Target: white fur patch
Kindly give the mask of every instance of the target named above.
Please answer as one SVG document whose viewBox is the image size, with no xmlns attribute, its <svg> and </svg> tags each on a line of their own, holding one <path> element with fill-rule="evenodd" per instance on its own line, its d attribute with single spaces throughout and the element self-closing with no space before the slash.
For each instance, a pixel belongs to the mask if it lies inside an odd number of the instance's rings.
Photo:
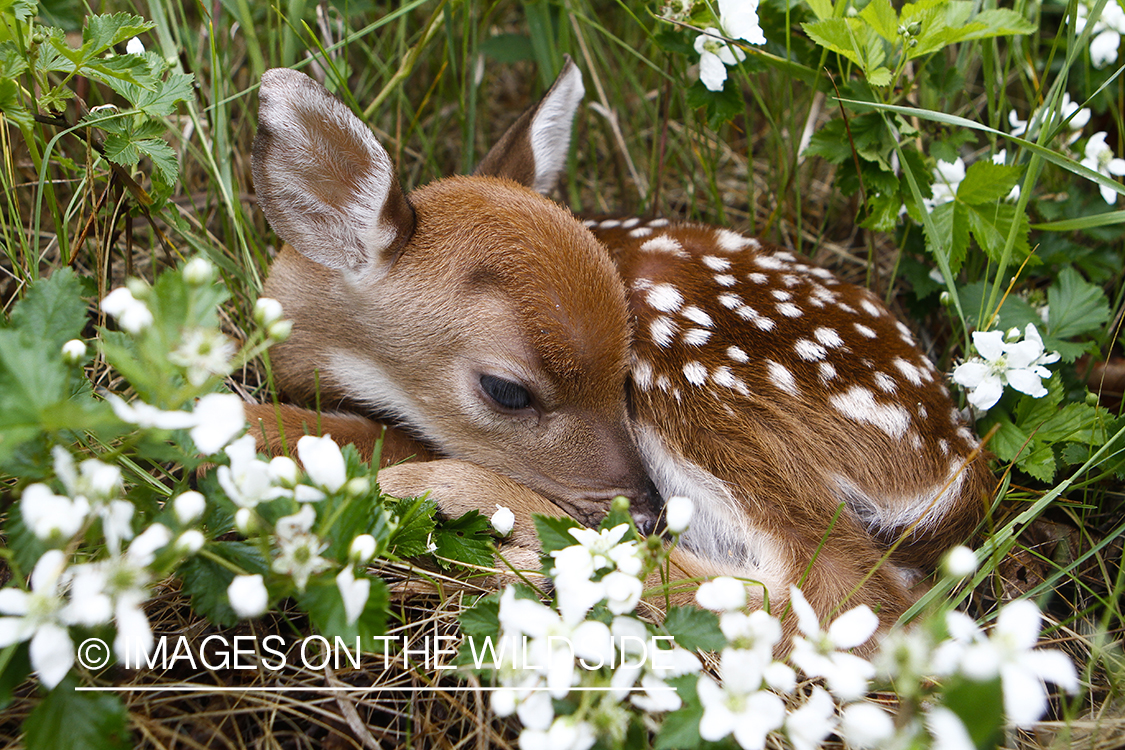
<svg viewBox="0 0 1125 750">
<path fill-rule="evenodd" d="M 633 365 L 632 370 L 632 375 L 635 383 L 642 391 L 646 391 L 650 390 L 653 384 L 653 369 L 651 364 L 645 360 L 637 359 Z"/>
<path fill-rule="evenodd" d="M 675 239 L 666 235 L 658 235 L 646 241 L 640 246 L 640 250 L 644 252 L 661 252 L 670 254 L 680 257 L 687 257 L 687 253 L 684 252 L 680 243 Z"/>
<path fill-rule="evenodd" d="M 671 343 L 678 328 L 675 322 L 669 317 L 661 316 L 652 321 L 650 325 L 650 333 L 654 343 L 663 348 L 667 348 Z"/>
<path fill-rule="evenodd" d="M 882 372 L 878 372 L 874 374 L 874 382 L 879 389 L 887 393 L 893 393 L 897 391 L 898 387 L 893 378 Z"/>
<path fill-rule="evenodd" d="M 729 388 L 733 388 L 736 381 L 736 378 L 728 366 L 720 366 L 713 371 L 711 375 L 712 380 L 717 384 Z"/>
<path fill-rule="evenodd" d="M 786 301 L 792 298 L 792 294 L 786 291 L 778 289 L 773 289 L 770 293 L 773 298 L 782 301 Z"/>
<path fill-rule="evenodd" d="M 664 312 L 673 312 L 679 309 L 683 303 L 683 296 L 675 287 L 669 284 L 659 284 L 652 287 L 648 292 L 646 298 L 647 303 L 654 309 Z"/>
<path fill-rule="evenodd" d="M 730 358 L 736 362 L 741 363 L 747 362 L 749 358 L 746 352 L 737 346 L 731 346 L 727 349 L 727 353 Z"/>
<path fill-rule="evenodd" d="M 649 235 L 653 233 L 653 230 L 647 227 L 639 227 L 634 229 L 629 232 L 629 236 L 633 238 L 641 238 Z"/>
<path fill-rule="evenodd" d="M 822 382 L 826 383 L 837 376 L 837 371 L 834 365 L 828 362 L 821 362 L 819 365 L 819 375 Z"/>
<path fill-rule="evenodd" d="M 784 269 L 786 264 L 775 257 L 761 255 L 754 258 L 754 263 L 763 268 L 770 270 L 780 270 Z"/>
<path fill-rule="evenodd" d="M 757 284 L 764 284 L 768 282 L 769 278 L 766 274 L 758 272 L 751 272 L 747 277 L 750 282 Z"/>
<path fill-rule="evenodd" d="M 599 229 L 610 229 L 619 227 L 621 225 L 621 221 L 617 219 L 609 219 L 599 222 Z"/>
<path fill-rule="evenodd" d="M 742 305 L 742 300 L 737 294 L 729 293 L 723 293 L 718 296 L 719 303 L 724 307 L 732 310 Z"/>
<path fill-rule="evenodd" d="M 768 371 L 768 377 L 771 383 L 779 389 L 794 396 L 800 396 L 800 392 L 793 375 L 787 367 L 767 358 L 766 363 Z"/>
<path fill-rule="evenodd" d="M 892 362 L 895 366 L 903 375 L 909 381 L 916 386 L 922 385 L 922 370 L 912 364 L 901 358 L 897 358 Z"/>
<path fill-rule="evenodd" d="M 829 402 L 846 417 L 859 422 L 869 424 L 882 430 L 893 438 L 900 439 L 905 435 L 910 423 L 910 415 L 904 408 L 894 405 L 881 404 L 876 401 L 872 392 L 865 388 L 854 386 L 843 394 L 834 395 L 829 398 Z"/>
<path fill-rule="evenodd" d="M 684 317 L 701 326 L 712 327 L 713 323 L 711 316 L 696 306 L 692 305 L 684 308 L 681 313 Z"/>
<path fill-rule="evenodd" d="M 827 351 L 824 347 L 816 343 L 806 339 L 799 339 L 794 345 L 794 349 L 800 358 L 807 361 L 818 361 L 825 358 Z"/>
<path fill-rule="evenodd" d="M 880 308 L 869 300 L 864 299 L 860 301 L 860 305 L 863 309 L 866 312 L 873 317 L 879 317 L 883 314 Z"/>
<path fill-rule="evenodd" d="M 730 253 L 737 252 L 750 245 L 757 245 L 757 242 L 730 230 L 720 228 L 715 231 L 715 241 L 718 249 Z"/>
<path fill-rule="evenodd" d="M 853 323 L 855 329 L 862 335 L 868 338 L 873 339 L 877 338 L 877 333 L 872 329 L 859 323 Z"/>
<path fill-rule="evenodd" d="M 707 381 L 707 370 L 701 363 L 692 361 L 685 364 L 682 369 L 685 377 L 690 383 L 696 386 L 701 386 Z"/>
<path fill-rule="evenodd" d="M 694 328 L 685 332 L 682 337 L 684 344 L 692 346 L 702 346 L 710 339 L 712 332 L 706 329 L 698 328 Z"/>
<path fill-rule="evenodd" d="M 621 224 L 621 229 L 631 229 L 639 224 L 640 218 L 634 217 L 623 221 Z"/>
<path fill-rule="evenodd" d="M 726 287 L 735 286 L 736 280 L 734 276 L 727 274 L 719 274 L 714 276 L 715 281 L 721 286 Z"/>
<path fill-rule="evenodd" d="M 843 345 L 843 340 L 835 330 L 825 327 L 821 327 L 814 330 L 813 334 L 817 341 L 824 346 L 830 348 L 835 348 Z"/>
<path fill-rule="evenodd" d="M 671 222 L 666 218 L 656 218 L 648 222 L 648 226 L 654 228 L 659 228 L 667 226 Z"/>
<path fill-rule="evenodd" d="M 803 312 L 799 307 L 792 303 L 788 302 L 783 302 L 776 306 L 778 311 L 784 316 L 793 318 L 802 316 Z"/>
<path fill-rule="evenodd" d="M 577 66 L 571 65 L 568 71 L 556 81 L 547 95 L 541 102 L 532 120 L 529 132 L 529 139 L 535 163 L 536 173 L 533 188 L 544 194 L 553 188 L 562 169 L 569 150 L 574 115 L 584 94 L 581 72 Z"/>
<path fill-rule="evenodd" d="M 705 255 L 701 259 L 704 265 L 715 271 L 725 271 L 729 269 L 731 265 L 730 260 L 713 256 Z"/>
</svg>

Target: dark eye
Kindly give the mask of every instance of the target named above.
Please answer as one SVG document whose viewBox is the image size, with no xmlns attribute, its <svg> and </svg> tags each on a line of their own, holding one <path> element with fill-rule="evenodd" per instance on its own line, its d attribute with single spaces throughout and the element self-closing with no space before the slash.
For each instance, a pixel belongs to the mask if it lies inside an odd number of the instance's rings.
<svg viewBox="0 0 1125 750">
<path fill-rule="evenodd" d="M 484 392 L 495 402 L 502 407 L 511 410 L 523 410 L 531 405 L 531 396 L 527 389 L 515 382 L 490 375 L 481 375 L 480 384 Z"/>
</svg>

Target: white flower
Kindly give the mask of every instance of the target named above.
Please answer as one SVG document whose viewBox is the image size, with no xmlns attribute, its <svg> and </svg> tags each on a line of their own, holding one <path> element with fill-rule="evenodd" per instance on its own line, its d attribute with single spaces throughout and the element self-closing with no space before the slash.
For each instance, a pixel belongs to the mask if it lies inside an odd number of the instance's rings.
<svg viewBox="0 0 1125 750">
<path fill-rule="evenodd" d="M 975 745 L 960 718 L 951 710 L 942 706 L 937 706 L 930 710 L 926 717 L 926 724 L 934 741 L 931 746 L 931 750 L 975 750 Z"/>
<path fill-rule="evenodd" d="M 261 575 L 240 575 L 235 577 L 227 589 L 228 599 L 232 608 L 238 617 L 246 619 L 257 617 L 264 613 L 268 606 L 269 595 Z"/>
<path fill-rule="evenodd" d="M 274 482 L 286 487 L 294 487 L 297 483 L 299 479 L 299 469 L 295 461 L 288 457 L 284 456 L 276 456 L 270 460 L 269 465 L 271 476 Z"/>
<path fill-rule="evenodd" d="M 345 462 L 338 446 L 328 434 L 322 437 L 307 435 L 300 438 L 297 444 L 298 455 L 309 478 L 317 485 L 326 489 L 330 492 L 336 492 L 343 486 L 347 479 Z"/>
<path fill-rule="evenodd" d="M 194 491 L 187 491 L 175 497 L 172 502 L 173 508 L 178 521 L 184 526 L 192 523 L 201 517 L 206 508 L 206 499 L 201 493 Z"/>
<path fill-rule="evenodd" d="M 591 725 L 586 722 L 577 720 L 571 716 L 560 716 L 554 720 L 548 730 L 526 728 L 522 731 L 519 740 L 520 750 L 587 750 L 595 743 L 596 735 Z"/>
<path fill-rule="evenodd" d="M 817 615 L 797 587 L 790 587 L 792 609 L 798 616 L 798 627 L 805 637 L 794 636 L 791 661 L 810 677 L 823 677 L 832 693 L 843 701 L 857 700 L 866 693 L 869 679 L 874 675 L 874 667 L 865 659 L 838 649 L 850 649 L 865 643 L 875 632 L 879 625 L 878 617 L 865 605 L 860 605 L 839 616 L 829 627 L 827 632 L 821 630 Z"/>
<path fill-rule="evenodd" d="M 722 37 L 738 40 L 743 40 L 752 44 L 765 44 L 766 40 L 760 27 L 757 14 L 758 0 L 719 0 L 718 7 L 720 29 L 707 29 L 695 39 L 694 48 L 700 55 L 700 80 L 710 91 L 721 91 L 727 77 L 726 66 L 737 64 L 745 58 L 745 53 L 737 47 L 727 43 Z"/>
<path fill-rule="evenodd" d="M 107 545 L 111 552 L 116 554 L 120 549 L 121 541 L 133 538 L 132 520 L 135 510 L 133 504 L 126 500 L 113 500 L 108 503 L 100 505 L 95 511 L 101 520 L 103 534 L 106 538 Z"/>
<path fill-rule="evenodd" d="M 819 686 L 815 686 L 809 698 L 802 707 L 791 712 L 786 719 L 785 724 L 786 731 L 794 750 L 817 750 L 828 736 L 835 730 L 836 722 L 835 705 L 830 695 Z"/>
<path fill-rule="evenodd" d="M 1072 101 L 1068 93 L 1064 92 L 1062 98 L 1060 106 L 1060 113 L 1063 120 L 1070 118 L 1067 122 L 1067 127 L 1073 131 L 1079 131 L 1089 122 L 1091 115 L 1091 111 L 1088 107 L 1080 109 L 1078 103 Z"/>
<path fill-rule="evenodd" d="M 682 705 L 682 701 L 675 690 L 655 674 L 648 672 L 641 679 L 641 686 L 645 692 L 633 692 L 630 697 L 630 702 L 638 708 L 649 713 L 660 713 L 678 710 Z"/>
<path fill-rule="evenodd" d="M 784 705 L 778 696 L 760 689 L 744 693 L 728 684 L 733 676 L 723 669 L 725 687 L 720 687 L 708 675 L 701 676 L 697 684 L 697 693 L 704 711 L 699 727 L 699 732 L 702 740 L 717 741 L 731 734 L 744 750 L 760 750 L 764 747 L 768 732 L 782 727 L 786 714 Z"/>
<path fill-rule="evenodd" d="M 1032 601 L 1018 600 L 1008 604 L 1001 610 L 991 634 L 986 639 L 972 620 L 963 614 L 952 612 L 947 615 L 947 624 L 952 640 L 942 645 L 935 656 L 935 666 L 939 672 L 949 673 L 957 670 L 970 679 L 984 681 L 992 679 L 999 673 L 1001 680 L 1006 717 L 1017 727 L 1026 728 L 1039 719 L 1047 708 L 1047 693 L 1044 682 L 1049 681 L 1072 693 L 1079 688 L 1074 663 L 1062 651 L 1035 649 L 1041 624 L 1041 616 L 1038 608 Z"/>
<path fill-rule="evenodd" d="M 116 416 L 122 421 L 144 428 L 169 429 L 183 429 L 195 426 L 197 422 L 196 416 L 191 413 L 183 411 L 164 411 L 150 405 L 138 399 L 129 404 L 119 397 L 113 394 L 106 394 L 105 398 L 110 404 Z"/>
<path fill-rule="evenodd" d="M 87 352 L 87 347 L 85 343 L 78 339 L 72 339 L 64 344 L 61 351 L 64 361 L 75 366 L 85 359 Z"/>
<path fill-rule="evenodd" d="M 746 604 L 746 589 L 742 581 L 726 576 L 721 576 L 700 585 L 695 596 L 697 602 L 702 608 L 720 611 L 730 611 L 742 609 Z"/>
<path fill-rule="evenodd" d="M 267 328 L 282 318 L 283 312 L 281 304 L 275 299 L 264 297 L 260 297 L 255 304 L 253 313 L 254 319 L 260 325 Z"/>
<path fill-rule="evenodd" d="M 73 665 L 75 656 L 74 647 L 66 628 L 60 619 L 63 603 L 59 590 L 59 582 L 66 565 L 66 555 L 60 550 L 49 550 L 40 557 L 31 575 L 29 592 L 10 587 L 0 590 L 0 613 L 8 616 L 0 617 L 0 649 L 30 639 L 30 661 L 45 688 L 52 689 L 65 677 Z"/>
<path fill-rule="evenodd" d="M 102 301 L 101 308 L 105 313 L 116 318 L 120 326 L 130 333 L 136 335 L 153 323 L 153 315 L 145 303 L 134 298 L 133 294 L 125 287 L 120 287 L 109 293 Z"/>
<path fill-rule="evenodd" d="M 865 750 L 872 748 L 883 747 L 887 740 L 894 735 L 894 722 L 890 715 L 883 709 L 876 705 L 864 702 L 851 704 L 842 709 L 840 727 L 841 733 L 848 746 Z"/>
<path fill-rule="evenodd" d="M 959 156 L 953 163 L 938 160 L 933 172 L 934 180 L 931 188 L 932 198 L 923 200 L 924 206 L 928 212 L 932 212 L 935 207 L 953 201 L 960 183 L 965 179 L 966 173 L 965 164 Z"/>
<path fill-rule="evenodd" d="M 276 572 L 291 576 L 299 591 L 304 592 L 310 576 L 327 569 L 330 563 L 319 555 L 329 546 L 310 532 L 316 517 L 315 512 L 310 505 L 302 505 L 300 512 L 278 519 L 275 529 L 275 538 L 279 552 L 278 557 L 274 559 L 271 568 Z"/>
<path fill-rule="evenodd" d="M 134 37 L 128 41 L 126 45 L 126 54 L 144 54 L 145 48 L 143 44 L 138 37 Z"/>
<path fill-rule="evenodd" d="M 700 61 L 699 68 L 700 80 L 706 88 L 712 91 L 722 91 L 727 77 L 726 65 L 735 65 L 746 57 L 742 50 L 727 43 L 711 33 L 704 33 L 697 36 L 694 45 L 696 52 L 700 54 Z"/>
<path fill-rule="evenodd" d="M 90 510 L 90 506 L 85 497 L 80 496 L 74 499 L 54 494 L 45 484 L 37 483 L 27 486 L 21 495 L 20 510 L 24 523 L 38 539 L 49 542 L 53 539 L 59 541 L 69 540 L 81 529 Z"/>
<path fill-rule="evenodd" d="M 203 257 L 197 256 L 186 263 L 183 269 L 183 275 L 185 280 L 190 284 L 197 286 L 209 283 L 213 279 L 214 268 L 210 261 Z"/>
<path fill-rule="evenodd" d="M 602 580 L 607 600 L 607 607 L 611 613 L 618 615 L 632 612 L 638 603 L 643 592 L 643 582 L 633 575 L 616 571 L 606 575 Z"/>
<path fill-rule="evenodd" d="M 972 337 L 979 356 L 966 361 L 953 370 L 952 380 L 968 390 L 968 400 L 976 408 L 986 410 L 995 405 L 1002 395 L 1004 386 L 1008 385 L 1023 393 L 1039 398 L 1047 394 L 1047 389 L 1041 384 L 1041 379 L 1050 377 L 1050 371 L 1044 366 L 1058 361 L 1059 353 L 1046 354 L 1038 331 L 1034 325 L 1029 323 L 1026 327 L 1024 341 L 1006 341 L 1003 331 L 974 332 Z"/>
<path fill-rule="evenodd" d="M 1115 157 L 1111 148 L 1106 142 L 1106 133 L 1102 131 L 1090 137 L 1085 148 L 1085 158 L 1081 161 L 1082 165 L 1109 178 L 1125 175 L 1125 159 Z M 1117 192 L 1105 185 L 1098 185 L 1101 195 L 1107 204 L 1114 205 L 1117 199 Z"/>
<path fill-rule="evenodd" d="M 196 402 L 193 417 L 195 421 L 189 434 L 198 449 L 204 454 L 210 455 L 222 449 L 242 431 L 246 424 L 245 414 L 242 399 L 233 394 L 213 393 L 204 396 Z"/>
<path fill-rule="evenodd" d="M 366 563 L 374 557 L 377 547 L 376 539 L 371 534 L 360 534 L 354 538 L 349 548 L 349 560 L 361 564 Z"/>
<path fill-rule="evenodd" d="M 766 39 L 760 27 L 757 12 L 759 0 L 719 0 L 718 5 L 721 26 L 727 36 L 734 39 L 740 39 L 756 45 L 766 44 Z"/>
<path fill-rule="evenodd" d="M 217 471 L 217 477 L 220 485 L 231 501 L 242 508 L 255 508 L 259 503 L 288 495 L 287 490 L 274 485 L 271 465 L 257 458 L 255 437 L 248 434 L 229 444 L 224 451 L 230 459 L 230 466 L 220 466 Z"/>
<path fill-rule="evenodd" d="M 689 526 L 694 509 L 694 505 L 691 499 L 683 496 L 672 496 L 666 504 L 666 524 L 668 531 L 674 534 L 682 534 Z"/>
<path fill-rule="evenodd" d="M 161 523 L 154 523 L 147 528 L 131 542 L 126 554 L 127 558 L 137 567 L 145 567 L 151 564 L 155 558 L 156 551 L 168 545 L 171 538 L 171 531 Z"/>
<path fill-rule="evenodd" d="M 122 476 L 119 468 L 113 465 L 104 463 L 96 459 L 86 459 L 76 469 L 72 455 L 64 447 L 56 445 L 52 450 L 53 464 L 56 473 L 72 497 L 84 497 L 92 503 L 107 500 L 117 496 L 122 488 Z"/>
<path fill-rule="evenodd" d="M 1110 0 L 1104 6 L 1091 32 L 1090 53 L 1091 63 L 1098 69 L 1116 62 L 1121 40 L 1121 34 L 1125 32 L 1125 13 L 1116 0 Z M 1078 4 L 1077 11 L 1076 33 L 1081 35 L 1089 21 L 1089 14 L 1095 3 L 1088 0 Z"/>
<path fill-rule="evenodd" d="M 214 376 L 224 376 L 230 373 L 230 361 L 235 353 L 235 347 L 231 340 L 221 333 L 212 329 L 196 328 L 187 332 L 180 346 L 168 355 L 168 359 L 174 364 L 186 369 L 188 381 L 195 386 L 201 386 Z"/>
<path fill-rule="evenodd" d="M 356 579 L 351 566 L 346 566 L 336 577 L 337 586 L 343 601 L 346 617 L 346 623 L 350 625 L 356 622 L 363 611 L 369 596 L 371 581 L 366 578 Z"/>
<path fill-rule="evenodd" d="M 514 526 L 515 520 L 515 515 L 509 508 L 496 504 L 497 511 L 491 517 L 490 522 L 495 531 L 501 536 L 506 536 L 510 534 Z"/>
</svg>

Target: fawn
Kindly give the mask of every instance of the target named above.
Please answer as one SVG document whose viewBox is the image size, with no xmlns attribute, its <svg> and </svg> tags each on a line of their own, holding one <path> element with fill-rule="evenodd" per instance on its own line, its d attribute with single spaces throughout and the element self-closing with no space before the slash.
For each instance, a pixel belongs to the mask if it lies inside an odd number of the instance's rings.
<svg viewBox="0 0 1125 750">
<path fill-rule="evenodd" d="M 265 290 L 294 322 L 292 339 L 274 349 L 272 363 L 280 388 L 290 399 L 309 403 L 315 393 L 335 411 L 319 415 L 295 406 L 253 408 L 272 451 L 280 451 L 281 435 L 319 429 L 369 454 L 381 436 L 385 464 L 411 456 L 421 460 L 382 469 L 379 482 L 390 495 L 415 496 L 428 491 L 449 515 L 502 503 L 518 514 L 509 558 L 535 568 L 537 545 L 529 514 L 566 512 L 585 524 L 597 523 L 615 494 L 628 495 L 640 526 L 651 529 L 667 496 L 686 495 L 695 502 L 695 516 L 673 558 L 677 576 L 737 575 L 760 581 L 774 608 L 803 575 L 805 596 L 822 616 L 847 601 L 875 606 L 887 626 L 910 604 L 910 573 L 932 566 L 945 548 L 969 536 L 985 509 L 989 470 L 935 368 L 916 346 L 909 331 L 870 293 L 780 250 L 726 229 L 663 219 L 580 220 L 540 194 L 553 187 L 569 147 L 572 120 L 584 91 L 579 71 L 569 60 L 550 91 L 509 129 L 471 177 L 442 179 L 404 196 L 387 152 L 347 107 L 301 73 L 273 69 L 264 75 L 253 167 L 258 200 L 271 226 L 287 244 L 273 264 Z M 898 542 L 889 564 L 878 565 L 889 546 Z"/>
</svg>

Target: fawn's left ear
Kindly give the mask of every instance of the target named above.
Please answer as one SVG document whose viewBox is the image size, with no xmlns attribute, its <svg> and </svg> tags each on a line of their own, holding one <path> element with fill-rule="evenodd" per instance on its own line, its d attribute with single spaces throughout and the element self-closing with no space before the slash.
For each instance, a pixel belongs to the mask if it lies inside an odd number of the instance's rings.
<svg viewBox="0 0 1125 750">
<path fill-rule="evenodd" d="M 538 103 L 523 113 L 487 154 L 475 171 L 475 175 L 507 178 L 525 185 L 541 193 L 547 193 L 555 186 L 568 154 L 574 116 L 584 93 L 581 72 L 567 55 L 562 70 L 553 85 Z"/>
</svg>

